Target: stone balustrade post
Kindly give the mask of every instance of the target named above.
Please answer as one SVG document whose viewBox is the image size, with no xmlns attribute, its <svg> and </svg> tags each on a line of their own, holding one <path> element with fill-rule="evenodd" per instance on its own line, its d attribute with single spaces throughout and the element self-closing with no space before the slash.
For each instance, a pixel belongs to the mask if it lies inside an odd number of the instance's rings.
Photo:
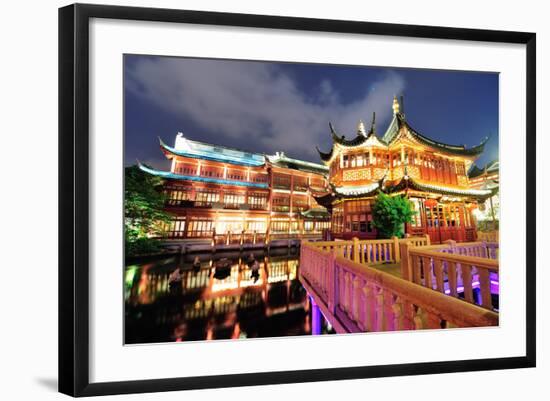
<svg viewBox="0 0 550 401">
<path fill-rule="evenodd" d="M 427 234 L 425 235 L 426 239 L 426 245 L 429 246 L 431 245 L 431 242 L 429 234 Z"/>
<path fill-rule="evenodd" d="M 454 240 L 447 240 L 443 242 L 449 246 L 450 253 L 455 254 L 456 252 L 456 241 Z"/>
<path fill-rule="evenodd" d="M 337 255 L 337 251 L 333 250 L 330 254 L 328 266 L 328 300 L 327 304 L 329 309 L 331 313 L 335 314 L 336 307 L 338 300 L 338 285 L 336 275 L 336 267 L 335 263 Z"/>
<path fill-rule="evenodd" d="M 404 242 L 399 245 L 401 262 L 400 260 L 401 268 L 401 277 L 405 280 L 412 281 L 412 265 L 411 258 L 409 254 L 409 250 L 411 246 L 409 242 Z"/>
<path fill-rule="evenodd" d="M 354 237 L 353 240 L 353 261 L 356 263 L 360 263 L 359 250 L 359 239 L 356 237 Z"/>
<path fill-rule="evenodd" d="M 401 259 L 400 258 L 400 251 L 399 240 L 397 236 L 393 236 L 392 238 L 393 242 L 394 255 L 395 263 L 399 263 Z"/>
</svg>

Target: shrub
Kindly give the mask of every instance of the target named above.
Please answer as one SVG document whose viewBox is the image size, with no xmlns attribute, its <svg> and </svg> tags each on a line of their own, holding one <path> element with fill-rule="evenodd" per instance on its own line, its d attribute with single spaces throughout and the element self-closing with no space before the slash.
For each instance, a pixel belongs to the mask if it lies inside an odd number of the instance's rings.
<svg viewBox="0 0 550 401">
<path fill-rule="evenodd" d="M 378 231 L 379 238 L 390 238 L 394 236 L 402 237 L 404 233 L 403 231 L 404 223 L 408 223 L 412 222 L 412 217 L 415 212 L 412 207 L 412 203 L 406 198 L 402 196 L 390 196 L 381 192 L 380 192 L 377 197 L 373 207 L 373 225 Z"/>
</svg>

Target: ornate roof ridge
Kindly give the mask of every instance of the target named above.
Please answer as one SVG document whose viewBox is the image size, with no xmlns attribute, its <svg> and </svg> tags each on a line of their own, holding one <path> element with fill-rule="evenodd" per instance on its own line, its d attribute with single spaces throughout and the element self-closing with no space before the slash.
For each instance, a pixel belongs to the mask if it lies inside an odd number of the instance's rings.
<svg viewBox="0 0 550 401">
<path fill-rule="evenodd" d="M 228 185 L 250 187 L 268 189 L 268 184 L 264 183 L 248 182 L 226 179 L 214 178 L 210 177 L 194 176 L 177 174 L 167 171 L 162 171 L 151 168 L 143 164 L 138 160 L 138 167 L 143 171 L 152 175 L 167 179 L 185 180 L 192 181 L 211 183 L 223 184 Z"/>
<path fill-rule="evenodd" d="M 396 118 L 399 128 L 404 125 L 415 138 L 416 139 L 429 146 L 435 147 L 441 150 L 456 154 L 468 156 L 476 156 L 482 153 L 485 145 L 489 139 L 487 135 L 480 144 L 469 148 L 464 145 L 456 145 L 440 142 L 432 139 L 420 133 L 409 124 L 402 115 L 398 114 L 397 113 Z M 388 144 L 390 144 L 398 137 L 394 135 Z"/>
<path fill-rule="evenodd" d="M 211 149 L 195 149 L 191 148 L 187 149 L 177 149 L 168 145 L 159 137 L 160 145 L 161 149 L 165 152 L 178 156 L 209 160 L 214 161 L 231 164 L 252 167 L 257 167 L 265 165 L 265 154 L 249 152 L 226 147 L 221 145 L 215 145 L 197 141 L 190 140 L 178 134 L 178 138 L 183 138 L 184 141 L 199 145 L 202 147 Z M 223 152 L 224 148 L 227 152 Z"/>
</svg>

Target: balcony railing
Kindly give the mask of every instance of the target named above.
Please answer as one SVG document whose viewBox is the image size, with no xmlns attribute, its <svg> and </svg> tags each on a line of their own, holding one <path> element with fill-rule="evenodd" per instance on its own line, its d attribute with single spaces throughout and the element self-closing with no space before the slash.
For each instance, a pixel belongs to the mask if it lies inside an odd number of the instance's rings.
<svg viewBox="0 0 550 401">
<path fill-rule="evenodd" d="M 259 205 L 252 205 L 245 203 L 229 203 L 219 202 L 203 201 L 181 200 L 176 200 L 170 199 L 165 203 L 167 207 L 195 208 L 227 209 L 230 210 L 267 210 L 267 204 Z"/>
<path fill-rule="evenodd" d="M 365 331 L 370 332 L 427 329 L 442 329 L 456 327 L 494 326 L 498 324 L 499 318 L 497 313 L 482 308 L 476 305 L 470 304 L 417 284 L 381 271 L 370 266 L 339 256 L 337 252 L 328 251 L 309 242 L 303 242 L 301 246 L 300 259 L 300 280 L 327 318 L 339 333 Z M 327 244 L 324 248 L 335 249 L 337 245 L 331 246 Z"/>
<path fill-rule="evenodd" d="M 456 298 L 463 297 L 466 302 L 477 304 L 486 309 L 494 309 L 492 294 L 498 292 L 499 263 L 498 258 L 498 243 L 490 243 L 478 242 L 458 244 L 454 241 L 449 241 L 443 245 L 419 247 L 413 247 L 409 244 L 402 245 L 400 250 L 402 258 L 401 271 L 402 277 L 417 284 Z M 475 300 L 474 289 L 479 289 L 479 296 Z"/>
</svg>

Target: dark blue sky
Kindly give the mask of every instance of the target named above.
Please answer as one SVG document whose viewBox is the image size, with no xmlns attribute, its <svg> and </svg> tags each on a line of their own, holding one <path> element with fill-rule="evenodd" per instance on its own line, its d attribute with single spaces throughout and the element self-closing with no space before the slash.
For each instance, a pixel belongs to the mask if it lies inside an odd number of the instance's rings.
<svg viewBox="0 0 550 401">
<path fill-rule="evenodd" d="M 125 57 L 125 164 L 134 164 L 136 159 L 166 170 L 170 167 L 158 147 L 158 136 L 171 145 L 178 131 L 188 138 L 252 151 L 270 153 L 281 151 L 292 157 L 320 163 L 315 145 L 328 152 L 332 143 L 327 122 L 332 121 L 339 133 L 349 138 L 354 136 L 359 118 L 369 126 L 373 110 L 377 115 L 377 133 L 382 136 L 390 120 L 393 95 L 404 96 L 405 115 L 413 128 L 432 139 L 451 144 L 477 145 L 488 134 L 491 138 L 477 165 L 482 165 L 498 157 L 498 73 L 489 73 L 309 64 L 275 63 L 165 57 L 129 56 Z"/>
</svg>

